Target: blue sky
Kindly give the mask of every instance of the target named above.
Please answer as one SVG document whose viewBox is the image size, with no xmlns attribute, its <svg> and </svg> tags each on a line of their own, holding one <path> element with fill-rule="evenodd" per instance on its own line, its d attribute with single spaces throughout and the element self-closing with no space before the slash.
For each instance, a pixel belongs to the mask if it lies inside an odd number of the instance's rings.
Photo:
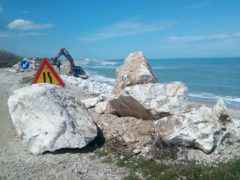
<svg viewBox="0 0 240 180">
<path fill-rule="evenodd" d="M 149 58 L 207 57 L 233 57 L 240 56 L 240 0 L 150 0 L 70 0 L 66 1 L 48 0 L 0 0 L 0 49 L 11 51 L 24 56 L 54 57 L 61 47 L 65 47 L 72 55 L 74 59 L 85 58 L 98 58 L 102 59 L 125 58 L 130 52 L 141 51 Z"/>
</svg>

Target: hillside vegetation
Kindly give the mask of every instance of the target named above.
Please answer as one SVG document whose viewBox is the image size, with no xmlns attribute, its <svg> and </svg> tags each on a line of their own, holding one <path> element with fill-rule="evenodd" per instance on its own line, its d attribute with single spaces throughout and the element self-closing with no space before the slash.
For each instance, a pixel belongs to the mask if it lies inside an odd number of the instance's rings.
<svg viewBox="0 0 240 180">
<path fill-rule="evenodd" d="M 0 68 L 3 67 L 11 67 L 22 59 L 22 57 L 16 55 L 10 52 L 4 51 L 5 50 L 0 50 Z"/>
</svg>

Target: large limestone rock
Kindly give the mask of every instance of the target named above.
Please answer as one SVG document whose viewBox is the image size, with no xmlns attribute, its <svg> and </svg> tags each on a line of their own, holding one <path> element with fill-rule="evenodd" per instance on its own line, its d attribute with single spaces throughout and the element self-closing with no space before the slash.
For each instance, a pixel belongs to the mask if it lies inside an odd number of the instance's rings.
<svg viewBox="0 0 240 180">
<path fill-rule="evenodd" d="M 142 119 L 149 120 L 157 119 L 173 114 L 183 111 L 186 109 L 187 92 L 187 88 L 185 84 L 180 82 L 174 82 L 170 83 L 166 83 L 162 84 L 158 83 L 152 84 L 146 84 L 136 85 L 125 88 L 123 92 L 117 97 L 109 101 L 119 115 L 124 116 L 131 116 Z"/>
<path fill-rule="evenodd" d="M 151 67 L 142 53 L 143 52 L 138 52 L 136 53 L 131 53 L 125 60 L 123 65 L 117 69 L 116 74 L 116 79 L 115 84 L 113 90 L 113 94 L 115 95 L 119 95 L 121 91 L 123 91 L 126 87 L 138 84 L 140 84 L 155 83 L 159 81 L 157 79 L 153 72 Z"/>
<path fill-rule="evenodd" d="M 212 108 L 206 107 L 208 106 L 202 105 L 199 109 L 193 108 L 188 110 L 188 112 L 181 113 L 171 116 L 160 119 L 155 122 L 155 130 L 158 135 L 160 135 L 163 140 L 167 143 L 175 145 L 179 145 L 188 147 L 191 146 L 196 147 L 202 150 L 206 153 L 211 153 L 218 144 L 225 138 L 229 135 L 228 128 L 227 130 L 227 125 L 233 123 L 227 112 L 226 106 L 222 100 L 219 100 L 216 105 Z"/>
<path fill-rule="evenodd" d="M 35 84 L 28 87 L 21 88 L 15 91 L 8 101 L 9 111 L 11 115 L 13 123 L 15 126 L 17 133 L 22 140 L 27 149 L 34 154 L 40 154 L 46 151 L 54 151 L 61 148 L 81 148 L 85 146 L 97 136 L 97 129 L 95 124 L 82 104 L 79 99 L 72 96 L 66 89 L 59 86 L 48 84 Z"/>
</svg>

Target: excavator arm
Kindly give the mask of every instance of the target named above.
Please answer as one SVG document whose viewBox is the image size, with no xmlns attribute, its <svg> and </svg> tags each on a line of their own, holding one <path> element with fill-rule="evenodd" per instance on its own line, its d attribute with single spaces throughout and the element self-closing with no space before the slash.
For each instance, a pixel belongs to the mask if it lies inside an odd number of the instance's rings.
<svg viewBox="0 0 240 180">
<path fill-rule="evenodd" d="M 66 57 L 70 64 L 70 66 L 68 70 L 67 74 L 72 74 L 74 66 L 74 61 L 70 54 L 68 52 L 65 48 L 61 48 L 59 52 L 57 54 L 53 61 L 53 64 L 56 64 L 58 67 L 59 69 L 61 64 L 58 60 L 58 58 L 62 55 L 64 55 Z"/>
<path fill-rule="evenodd" d="M 79 77 L 79 76 L 84 79 L 88 78 L 88 77 L 83 69 L 79 66 L 75 66 L 73 58 L 71 56 L 65 48 L 61 48 L 54 59 L 53 60 L 53 65 L 57 65 L 60 71 L 61 62 L 57 59 L 62 55 L 64 55 L 67 59 L 69 62 L 70 63 L 69 68 L 67 72 L 67 74 L 72 74 L 74 76 Z"/>
</svg>

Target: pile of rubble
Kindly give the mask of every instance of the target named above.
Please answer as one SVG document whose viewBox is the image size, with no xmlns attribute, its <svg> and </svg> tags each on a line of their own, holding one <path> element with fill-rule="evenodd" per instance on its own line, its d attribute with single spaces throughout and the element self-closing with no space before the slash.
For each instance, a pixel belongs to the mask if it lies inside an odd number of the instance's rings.
<svg viewBox="0 0 240 180">
<path fill-rule="evenodd" d="M 186 150 L 185 155 L 179 153 L 178 157 L 187 155 L 187 159 L 197 160 L 192 158 L 193 154 L 201 154 L 210 155 L 218 147 L 221 149 L 226 140 L 239 139 L 239 130 L 238 121 L 229 116 L 225 103 L 220 98 L 214 107 L 210 107 L 206 105 L 195 107 L 188 103 L 188 91 L 187 87 L 184 83 L 180 82 L 159 83 L 146 59 L 142 53 L 131 53 L 125 60 L 123 65 L 117 69 L 116 80 L 113 90 L 113 95 L 106 97 L 102 102 L 98 97 L 87 99 L 83 101 L 90 108 L 94 107 L 93 100 L 95 103 L 95 109 L 92 113 L 100 127 L 109 139 L 115 137 L 129 144 L 133 152 L 140 153 L 145 156 L 152 156 L 153 151 L 156 151 L 156 142 L 168 147 L 184 148 Z M 228 159 L 232 157 L 229 156 L 224 159 Z M 88 105 L 91 101 L 91 106 Z M 96 111 L 99 114 L 94 114 Z"/>
<path fill-rule="evenodd" d="M 42 60 L 41 58 L 24 58 L 24 60 L 28 61 L 30 65 L 28 69 L 24 70 L 25 69 L 22 69 L 20 65 L 21 61 L 14 65 L 12 68 L 15 73 L 22 72 L 29 72 L 37 70 L 40 65 L 40 64 Z"/>
<path fill-rule="evenodd" d="M 144 55 L 140 52 L 129 54 L 122 66 L 117 69 L 115 84 L 111 94 L 100 94 L 99 96 L 86 99 L 80 99 L 72 92 L 67 88 L 63 89 L 54 85 L 44 84 L 33 85 L 15 91 L 8 101 L 11 116 L 18 134 L 21 138 L 29 151 L 35 154 L 40 154 L 46 151 L 52 151 L 62 148 L 82 148 L 95 139 L 97 135 L 97 126 L 102 130 L 106 141 L 116 139 L 129 147 L 129 152 L 146 156 L 153 156 L 153 152 L 161 146 L 183 148 L 201 152 L 207 155 L 213 152 L 221 143 L 226 138 L 232 139 L 234 137 L 237 139 L 239 131 L 235 121 L 229 116 L 226 106 L 221 98 L 214 107 L 209 107 L 205 105 L 198 107 L 194 107 L 188 104 L 187 100 L 188 96 L 188 91 L 187 87 L 184 83 L 180 82 L 159 83 Z"/>
</svg>

